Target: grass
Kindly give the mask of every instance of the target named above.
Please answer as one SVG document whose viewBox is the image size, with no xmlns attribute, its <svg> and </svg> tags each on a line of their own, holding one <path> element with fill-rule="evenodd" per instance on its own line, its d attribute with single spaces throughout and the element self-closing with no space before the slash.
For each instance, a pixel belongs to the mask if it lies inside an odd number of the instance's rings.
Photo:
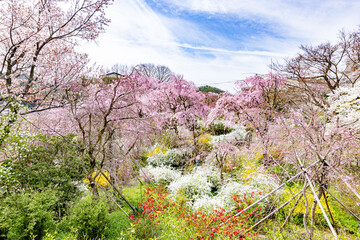
<svg viewBox="0 0 360 240">
<path fill-rule="evenodd" d="M 107 230 L 105 234 L 105 239 L 119 239 L 123 234 L 125 232 L 130 228 L 130 219 L 120 210 L 116 210 L 110 214 L 110 226 Z M 137 203 L 141 202 L 143 196 L 143 192 L 146 187 L 145 185 L 137 184 L 138 185 L 126 186 L 122 188 L 122 192 L 129 202 L 135 207 L 137 206 Z M 123 210 L 128 213 L 131 212 L 131 208 L 124 202 L 126 201 L 121 201 Z"/>
<path fill-rule="evenodd" d="M 288 223 L 284 229 L 281 229 L 282 222 L 279 222 L 275 220 L 269 220 L 258 229 L 259 234 L 258 237 L 260 239 L 289 240 L 306 239 L 310 239 L 305 229 L 301 226 L 299 226 L 293 223 Z M 314 237 L 311 239 L 315 240 L 334 239 L 334 237 L 329 229 L 320 228 L 316 227 L 314 231 Z M 337 238 L 340 240 L 359 240 L 359 238 L 354 235 L 350 234 L 346 231 L 340 231 Z"/>
</svg>

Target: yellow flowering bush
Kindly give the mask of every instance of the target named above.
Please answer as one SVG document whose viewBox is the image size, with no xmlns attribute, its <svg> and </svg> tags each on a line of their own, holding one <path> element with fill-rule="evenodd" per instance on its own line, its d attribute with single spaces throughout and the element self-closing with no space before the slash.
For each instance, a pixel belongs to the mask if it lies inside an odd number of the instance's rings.
<svg viewBox="0 0 360 240">
<path fill-rule="evenodd" d="M 205 146 L 205 147 L 209 145 L 211 141 L 212 140 L 210 135 L 205 133 L 205 134 L 200 135 L 197 141 L 199 142 L 197 143 L 201 146 Z"/>
<path fill-rule="evenodd" d="M 254 158 L 255 162 L 261 162 L 263 159 L 263 154 L 262 150 L 260 150 L 256 152 L 256 154 Z"/>
<path fill-rule="evenodd" d="M 150 153 L 146 154 L 146 157 L 151 157 L 160 153 L 161 153 L 165 154 L 167 151 L 168 150 L 166 146 L 156 144 L 153 149 Z"/>
<path fill-rule="evenodd" d="M 245 180 L 249 179 L 250 178 L 256 173 L 260 172 L 260 168 L 257 166 L 253 164 L 254 165 L 249 165 L 244 167 L 242 172 L 241 173 L 241 177 Z"/>
<path fill-rule="evenodd" d="M 104 173 L 105 177 L 106 175 L 106 178 L 101 174 L 101 173 L 97 175 L 97 172 L 93 172 L 92 175 L 93 179 L 95 176 L 95 183 L 97 187 L 101 186 L 102 187 L 109 187 L 110 185 L 111 184 L 107 181 L 107 177 L 109 180 L 110 178 L 110 174 L 106 171 L 102 173 Z M 87 179 L 86 178 L 83 182 L 87 183 L 88 184 L 89 184 L 89 180 Z"/>
<path fill-rule="evenodd" d="M 282 192 L 282 197 L 285 199 L 289 199 L 294 196 L 293 195 L 301 190 L 301 188 L 296 186 L 287 189 Z M 305 213 L 305 200 L 303 196 L 302 198 L 299 202 L 295 208 L 292 215 L 303 214 Z M 313 204 L 314 198 L 313 194 L 308 193 L 307 192 L 306 197 L 308 204 L 308 210 L 310 213 Z M 292 209 L 294 204 L 295 204 L 297 198 L 295 198 L 285 207 L 289 210 Z M 326 204 L 324 197 L 323 196 L 320 200 L 320 201 L 324 209 L 327 211 Z M 317 205 L 315 210 L 315 214 L 322 214 L 322 212 L 318 204 Z M 329 203 L 329 205 L 331 212 L 334 212 L 334 210 L 331 205 L 333 205 Z M 330 201 L 330 199 L 327 200 Z"/>
</svg>

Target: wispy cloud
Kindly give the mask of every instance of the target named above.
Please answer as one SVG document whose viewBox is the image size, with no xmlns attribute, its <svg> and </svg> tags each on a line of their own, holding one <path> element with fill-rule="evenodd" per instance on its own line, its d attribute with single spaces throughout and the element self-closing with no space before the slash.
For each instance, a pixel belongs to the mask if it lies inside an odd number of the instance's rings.
<svg viewBox="0 0 360 240">
<path fill-rule="evenodd" d="M 177 46 L 195 50 L 207 51 L 213 53 L 225 54 L 236 55 L 255 55 L 259 56 L 276 57 L 285 57 L 286 55 L 279 53 L 275 52 L 261 51 L 243 51 L 241 50 L 235 51 L 224 49 L 218 48 L 214 48 L 203 46 L 192 46 L 189 44 L 177 44 Z"/>
<path fill-rule="evenodd" d="M 200 12 L 211 14 L 231 14 L 236 17 L 262 23 L 269 23 L 274 27 L 271 29 L 283 35 L 290 37 L 302 38 L 303 40 L 322 41 L 335 38 L 339 29 L 346 28 L 353 29 L 360 23 L 360 16 L 358 12 L 360 8 L 360 2 L 356 0 L 299 0 L 295 1 L 281 0 L 240 0 L 242 1 L 234 0 L 161 0 L 168 5 L 184 11 Z"/>
<path fill-rule="evenodd" d="M 234 80 L 242 79 L 252 73 L 264 73 L 268 71 L 268 66 L 272 60 L 279 60 L 296 52 L 300 44 L 315 43 L 336 39 L 338 30 L 345 27 L 352 30 L 360 21 L 360 16 L 358 12 L 360 5 L 357 1 L 323 0 L 319 1 L 305 0 L 301 1 L 269 0 L 161 0 L 117 0 L 107 11 L 107 15 L 111 18 L 112 22 L 106 32 L 100 38 L 97 44 L 85 45 L 82 50 L 88 52 L 93 61 L 109 67 L 115 64 L 135 65 L 149 62 L 168 66 L 174 71 L 199 85 L 210 83 L 227 90 L 232 90 Z"/>
</svg>

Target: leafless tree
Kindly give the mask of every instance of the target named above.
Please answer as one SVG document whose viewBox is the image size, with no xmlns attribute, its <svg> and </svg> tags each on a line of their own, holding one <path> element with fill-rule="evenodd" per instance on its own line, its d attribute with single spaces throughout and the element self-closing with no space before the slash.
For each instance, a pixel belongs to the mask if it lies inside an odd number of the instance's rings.
<svg viewBox="0 0 360 240">
<path fill-rule="evenodd" d="M 313 46 L 300 46 L 301 52 L 294 57 L 285 59 L 283 64 L 276 63 L 272 67 L 276 70 L 285 75 L 289 80 L 288 87 L 293 94 L 294 100 L 310 101 L 318 106 L 322 107 L 326 106 L 326 96 L 341 86 L 348 85 L 352 86 L 359 80 L 360 76 L 359 65 L 360 67 L 360 54 L 359 50 L 360 42 L 359 32 L 348 33 L 340 32 L 338 42 L 334 44 L 329 42 Z"/>
<path fill-rule="evenodd" d="M 155 65 L 150 63 L 146 63 L 144 64 L 140 64 L 135 67 L 137 69 L 141 72 L 144 76 L 149 77 L 156 79 L 160 82 L 167 82 L 171 81 L 172 77 L 174 74 L 167 66 L 159 65 Z"/>
</svg>

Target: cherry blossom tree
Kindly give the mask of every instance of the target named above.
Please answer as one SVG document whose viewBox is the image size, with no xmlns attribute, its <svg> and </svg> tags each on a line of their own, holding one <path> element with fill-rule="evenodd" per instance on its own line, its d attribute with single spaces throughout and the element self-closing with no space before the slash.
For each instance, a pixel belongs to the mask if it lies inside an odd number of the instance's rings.
<svg viewBox="0 0 360 240">
<path fill-rule="evenodd" d="M 358 132 L 344 125 L 333 124 L 328 120 L 332 118 L 327 112 L 316 106 L 312 106 L 312 108 L 294 110 L 279 122 L 279 131 L 276 133 L 281 136 L 283 143 L 287 142 L 289 150 L 284 163 L 291 166 L 301 172 L 306 166 L 315 165 L 304 173 L 304 177 L 309 176 L 309 179 L 303 178 L 304 184 L 308 183 L 318 188 L 317 191 L 317 198 L 320 199 L 324 198 L 329 216 L 332 220 L 333 224 L 335 224 L 330 207 L 329 207 L 326 193 L 332 188 L 344 193 L 351 194 L 345 187 L 349 187 L 360 200 L 360 195 L 351 186 L 350 182 L 356 183 L 356 176 L 352 170 L 352 163 L 356 161 L 356 157 L 359 153 L 357 146 L 359 145 Z M 316 215 L 315 211 L 318 204 L 319 204 L 315 198 L 311 206 L 307 204 L 304 215 L 304 225 L 310 213 L 311 226 L 309 234 L 313 234 Z M 336 186 L 340 182 L 345 185 Z M 283 148 L 286 145 L 280 143 Z M 348 206 L 350 209 L 354 206 Z"/>
<path fill-rule="evenodd" d="M 211 154 L 215 160 L 220 172 L 220 178 L 223 183 L 224 178 L 223 174 L 224 172 L 224 168 L 227 162 L 232 158 L 233 158 L 238 149 L 237 147 L 230 143 L 225 143 L 227 142 L 221 143 L 216 144 L 213 149 Z"/>
<path fill-rule="evenodd" d="M 73 0 L 69 1 L 51 0 L 5 0 L 0 2 L 0 100 L 2 104 L 2 110 L 10 110 L 15 117 L 19 112 L 19 108 L 10 106 L 16 102 L 26 105 L 33 111 L 38 111 L 62 105 L 62 90 L 65 85 L 84 75 L 84 70 L 87 59 L 85 54 L 77 54 L 73 48 L 82 40 L 94 40 L 103 31 L 109 20 L 105 18 L 104 9 L 111 4 L 112 0 Z M 3 136 L 7 136 L 9 129 L 14 121 L 9 121 L 2 126 Z"/>
<path fill-rule="evenodd" d="M 356 174 L 357 169 L 353 163 L 357 161 L 359 139 L 357 125 L 348 123 L 356 123 L 357 100 L 356 83 L 352 91 L 347 88 L 335 90 L 335 94 L 330 96 L 329 101 L 334 108 L 324 109 L 309 102 L 298 106 L 294 109 L 289 109 L 285 112 L 279 111 L 285 108 L 272 108 L 267 99 L 258 96 L 262 96 L 262 88 L 254 88 L 250 91 L 246 89 L 234 96 L 228 95 L 225 104 L 226 108 L 222 110 L 224 116 L 243 122 L 255 128 L 263 145 L 264 155 L 268 153 L 267 149 L 270 145 L 281 149 L 282 153 L 281 161 L 279 165 L 283 170 L 282 174 L 287 181 L 299 178 L 294 183 L 302 185 L 303 189 L 298 199 L 294 204 L 293 209 L 299 204 L 299 199 L 305 199 L 304 225 L 307 232 L 312 238 L 316 219 L 316 208 L 320 206 L 330 228 L 336 237 L 333 227 L 335 223 L 327 193 L 335 189 L 340 192 L 350 194 L 360 199 L 355 186 L 358 178 Z M 358 206 L 346 206 L 355 212 Z M 331 121 L 334 116 L 339 117 L 339 121 Z M 306 199 L 310 195 L 314 196 L 311 202 Z M 261 85 L 261 79 L 252 82 Z M 285 225 L 293 211 L 289 212 Z M 255 92 L 254 96 L 247 96 L 251 92 Z M 291 174 L 289 170 L 297 172 L 297 174 Z M 311 193 L 305 190 L 310 186 Z M 341 115 L 349 115 L 349 119 Z M 285 89 L 279 88 L 280 92 Z M 228 109 L 232 110 L 229 115 Z M 281 86 L 286 86 L 283 82 Z"/>
<path fill-rule="evenodd" d="M 237 81 L 238 92 L 233 95 L 228 93 L 218 100 L 216 106 L 209 115 L 209 122 L 217 118 L 225 118 L 248 126 L 250 130 L 255 132 L 263 144 L 264 150 L 264 159 L 266 159 L 267 153 L 270 143 L 273 140 L 269 137 L 268 133 L 270 125 L 281 111 L 283 111 L 286 106 L 286 102 L 282 94 L 286 80 L 279 75 L 270 73 L 263 77 L 258 75 L 247 78 L 243 81 Z"/>
<path fill-rule="evenodd" d="M 216 105 L 217 100 L 219 100 L 221 96 L 220 94 L 211 92 L 207 92 L 203 94 L 205 94 L 205 104 L 210 108 L 214 108 Z"/>
<path fill-rule="evenodd" d="M 119 149 L 115 151 L 115 142 L 123 140 L 136 142 L 139 138 L 139 134 L 143 135 L 149 126 L 142 124 L 148 119 L 142 118 L 139 114 L 139 97 L 151 88 L 152 83 L 140 75 L 134 74 L 127 76 L 118 76 L 110 81 L 106 78 L 106 82 L 101 78 L 97 78 L 87 79 L 72 85 L 66 91 L 66 97 L 70 105 L 69 109 L 75 129 L 78 134 L 82 144 L 81 149 L 88 165 L 87 174 L 92 189 L 96 189 L 94 172 L 100 175 L 104 168 L 109 167 L 110 159 L 113 162 L 120 161 L 121 157 L 116 157 L 114 153 L 119 153 Z M 132 149 L 120 149 L 128 152 Z"/>
<path fill-rule="evenodd" d="M 27 118 L 31 121 L 31 125 L 49 134 L 53 134 L 63 136 L 70 133 L 78 135 L 72 143 L 76 145 L 81 153 L 79 157 L 83 166 L 83 170 L 86 175 L 89 186 L 94 194 L 97 195 L 101 181 L 112 186 L 113 189 L 135 212 L 136 210 L 120 191 L 117 182 L 118 174 L 127 174 L 132 171 L 128 164 L 130 158 L 134 161 L 131 152 L 140 141 L 146 139 L 147 132 L 150 128 L 148 119 L 140 116 L 139 113 L 140 97 L 152 88 L 153 84 L 149 79 L 135 73 L 130 75 L 118 75 L 110 77 L 103 74 L 80 79 L 71 82 L 64 90 L 65 94 L 63 98 L 67 103 L 64 107 L 51 109 L 47 111 L 35 112 L 27 115 Z"/>
<path fill-rule="evenodd" d="M 193 133 L 194 141 L 198 136 L 197 132 L 198 128 L 197 120 L 202 119 L 206 116 L 208 109 L 204 102 L 206 96 L 201 92 L 199 92 L 197 87 L 192 83 L 189 82 L 178 76 L 173 76 L 173 79 L 169 82 L 164 82 L 160 83 L 147 95 L 143 99 L 144 106 L 147 106 L 147 115 L 156 115 L 158 126 L 164 129 L 173 129 L 179 136 L 178 126 L 185 126 Z"/>
</svg>

